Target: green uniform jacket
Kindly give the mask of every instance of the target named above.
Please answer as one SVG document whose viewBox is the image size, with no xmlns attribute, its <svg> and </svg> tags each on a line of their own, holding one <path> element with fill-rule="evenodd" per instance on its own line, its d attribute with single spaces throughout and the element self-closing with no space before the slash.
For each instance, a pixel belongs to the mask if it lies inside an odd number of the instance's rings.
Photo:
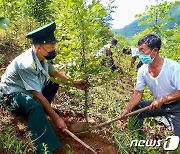
<svg viewBox="0 0 180 154">
<path fill-rule="evenodd" d="M 48 75 L 50 72 L 54 72 L 55 70 L 51 62 L 52 61 L 49 61 L 45 60 L 40 63 L 39 59 L 37 57 L 34 52 L 34 46 L 32 46 L 32 47 L 14 59 L 7 68 L 5 72 L 2 76 L 1 78 L 0 89 L 4 94 L 10 94 L 16 92 L 24 92 L 29 94 L 28 91 L 29 90 L 34 90 L 38 92 L 42 92 L 42 90 L 45 85 L 45 83 L 48 79 Z"/>
</svg>

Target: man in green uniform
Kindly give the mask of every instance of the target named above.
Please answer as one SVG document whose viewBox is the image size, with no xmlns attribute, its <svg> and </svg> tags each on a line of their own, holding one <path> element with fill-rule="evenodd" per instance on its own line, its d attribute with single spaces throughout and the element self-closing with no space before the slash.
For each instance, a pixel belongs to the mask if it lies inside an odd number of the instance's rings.
<svg viewBox="0 0 180 154">
<path fill-rule="evenodd" d="M 50 104 L 54 97 L 54 96 L 58 89 L 58 84 L 52 82 L 48 80 L 48 76 L 59 78 L 65 82 L 69 80 L 64 76 L 55 70 L 52 64 L 51 60 L 55 58 L 56 55 L 55 50 L 55 44 L 57 41 L 54 35 L 54 32 L 56 28 L 56 24 L 53 22 L 49 24 L 39 28 L 33 31 L 26 35 L 27 38 L 32 39 L 33 43 L 32 47 L 25 52 L 24 52 L 13 60 L 4 73 L 1 78 L 0 89 L 1 90 L 3 103 L 11 107 L 13 113 L 16 113 L 26 115 L 28 118 L 28 125 L 37 146 L 37 153 L 43 153 L 44 145 L 46 145 L 48 149 L 49 153 L 51 153 L 55 150 L 61 146 L 61 144 L 56 136 L 47 119 L 46 114 L 50 117 L 57 127 L 63 130 L 67 127 L 63 119 L 52 109 Z M 72 84 L 77 88 L 82 89 L 86 89 L 86 83 L 83 81 L 76 81 Z"/>
</svg>

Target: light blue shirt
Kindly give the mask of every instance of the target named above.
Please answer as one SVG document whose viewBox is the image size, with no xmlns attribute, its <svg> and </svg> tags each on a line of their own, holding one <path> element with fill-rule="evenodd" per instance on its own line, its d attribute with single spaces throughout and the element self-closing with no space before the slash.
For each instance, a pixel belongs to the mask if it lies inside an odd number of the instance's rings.
<svg viewBox="0 0 180 154">
<path fill-rule="evenodd" d="M 0 88 L 2 92 L 6 94 L 10 94 L 16 92 L 23 92 L 28 93 L 28 90 L 34 90 L 38 92 L 42 92 L 43 87 L 44 89 L 45 84 L 48 79 L 48 74 L 55 71 L 54 67 L 53 66 L 50 61 L 45 60 L 41 62 L 39 60 L 34 52 L 34 46 L 31 46 L 33 47 L 29 49 L 14 59 L 7 68 L 5 72 L 2 76 L 1 79 Z"/>
</svg>

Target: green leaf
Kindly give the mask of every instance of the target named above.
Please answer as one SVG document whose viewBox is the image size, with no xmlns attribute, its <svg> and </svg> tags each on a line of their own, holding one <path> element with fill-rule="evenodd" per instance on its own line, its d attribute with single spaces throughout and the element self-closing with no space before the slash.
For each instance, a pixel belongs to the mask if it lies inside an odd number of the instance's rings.
<svg viewBox="0 0 180 154">
<path fill-rule="evenodd" d="M 10 24 L 10 20 L 8 18 L 0 17 L 0 29 L 4 29 Z"/>
</svg>

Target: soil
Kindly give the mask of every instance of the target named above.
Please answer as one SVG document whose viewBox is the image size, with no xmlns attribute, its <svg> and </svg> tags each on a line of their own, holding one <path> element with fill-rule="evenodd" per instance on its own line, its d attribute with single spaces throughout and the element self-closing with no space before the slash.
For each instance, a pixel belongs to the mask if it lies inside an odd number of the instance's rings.
<svg viewBox="0 0 180 154">
<path fill-rule="evenodd" d="M 113 135 L 110 130 L 106 127 L 107 128 L 104 128 L 99 131 L 91 132 L 88 134 L 81 136 L 77 136 L 92 148 L 99 154 L 116 154 L 119 152 L 118 151 L 112 142 Z M 0 132 L 6 132 L 7 130 L 7 124 L 13 126 L 14 130 L 14 131 L 12 135 L 14 135 L 19 139 L 23 141 L 24 145 L 25 145 L 30 142 L 31 142 L 31 140 L 29 141 L 30 134 L 28 130 L 27 124 L 27 120 L 26 119 L 21 117 L 13 116 L 0 107 Z M 62 144 L 62 147 L 58 149 L 58 150 L 53 153 L 58 154 L 90 154 L 93 152 L 88 151 L 84 146 L 79 143 L 67 134 L 56 128 L 55 128 L 54 124 L 50 121 L 55 131 L 55 132 Z M 10 43 L 8 42 L 0 46 L 0 55 L 3 59 L 0 63 L 0 75 L 1 75 L 9 63 L 18 53 L 14 52 L 17 51 L 22 51 L 17 49 L 20 47 L 16 47 L 12 42 Z M 62 109 L 56 109 L 56 111 L 65 121 L 69 129 L 72 124 L 74 124 L 80 122 L 84 122 L 85 120 L 84 116 L 82 113 L 75 110 L 70 110 L 64 109 L 60 108 Z M 162 134 L 167 134 L 168 130 L 163 127 L 156 126 L 155 131 L 154 131 L 150 133 L 151 127 L 151 126 L 147 127 L 146 125 L 146 132 L 148 133 L 148 137 L 151 139 L 157 139 L 155 140 L 162 138 Z M 57 102 L 61 103 L 62 102 L 68 102 L 69 98 L 74 97 L 67 93 L 65 94 L 60 94 L 62 95 L 56 98 L 58 98 Z M 91 122 L 96 125 L 95 121 L 99 123 L 104 122 L 99 118 L 95 118 L 95 116 L 91 115 Z M 6 149 L 1 149 L 1 142 L 0 145 L 0 154 L 8 153 L 4 150 Z M 117 89 L 122 93 L 124 93 L 124 88 L 122 89 Z M 160 149 L 161 152 L 164 153 L 163 149 Z M 12 153 L 11 151 L 7 154 Z M 33 147 L 33 143 L 31 147 L 29 148 Z"/>
<path fill-rule="evenodd" d="M 99 154 L 117 154 L 117 150 L 111 142 L 106 138 L 95 133 L 89 132 L 88 134 L 84 134 L 80 136 L 78 136 L 80 139 L 92 148 Z M 73 154 L 91 154 L 92 152 L 87 149 L 82 145 L 75 140 L 67 134 L 64 133 L 57 129 L 55 129 L 55 132 L 58 137 L 62 143 L 64 145 L 56 151 L 55 154 L 66 153 L 69 151 L 73 151 Z M 83 114 L 80 113 L 75 111 L 67 111 L 69 112 L 60 111 L 59 114 L 65 121 L 69 129 L 71 125 L 77 122 L 80 123 L 85 120 L 84 119 Z"/>
<path fill-rule="evenodd" d="M 102 138 L 96 134 L 91 134 L 91 136 L 86 137 L 82 138 L 81 136 L 81 140 L 82 140 L 92 148 L 99 154 L 117 154 L 117 151 L 114 146 L 107 141 L 107 140 Z M 63 145 L 62 148 L 58 149 L 55 153 L 55 154 L 66 153 L 67 153 L 68 150 L 67 145 L 70 145 L 70 147 L 74 153 L 75 154 L 91 154 L 93 153 L 89 151 L 84 147 L 76 141 L 70 137 L 65 135 L 59 134 L 58 135 L 59 139 L 61 140 Z"/>
<path fill-rule="evenodd" d="M 117 154 L 117 150 L 113 144 L 108 138 L 112 138 L 112 134 L 107 134 L 107 131 L 104 135 L 107 138 L 103 137 L 103 131 L 102 130 L 100 134 L 90 132 L 89 134 L 78 136 L 79 138 L 92 148 L 99 154 Z M 28 130 L 27 123 L 27 119 L 25 118 L 16 116 L 12 116 L 11 114 L 0 107 L 0 131 L 2 132 L 6 132 L 6 127 L 8 127 L 4 124 L 9 124 L 14 127 L 14 132 L 18 139 L 22 140 L 24 142 L 23 143 L 27 144 L 28 140 L 27 139 Z M 55 132 L 62 144 L 62 147 L 55 151 L 55 154 L 67 154 L 65 153 L 74 154 L 90 154 L 93 152 L 88 151 L 84 146 L 79 143 L 67 134 L 56 128 L 55 128 L 54 124 L 50 121 L 55 131 Z M 1 76 L 4 70 L 12 59 L 17 55 L 16 51 L 21 51 L 19 47 L 12 41 L 9 41 L 4 43 L 0 45 L 0 55 L 5 57 L 0 63 L 0 74 Z M 65 121 L 68 127 L 68 128 L 73 124 L 79 122 L 84 122 L 85 120 L 84 116 L 81 112 L 75 111 L 68 111 L 65 109 L 56 109 L 56 111 Z M 0 149 L 0 154 L 4 153 L 4 149 Z"/>
<path fill-rule="evenodd" d="M 108 136 L 104 137 L 102 136 L 103 132 L 100 136 L 99 134 L 90 132 L 90 133 L 84 135 L 78 136 L 80 139 L 92 148 L 99 154 L 118 154 L 117 150 L 111 141 L 108 140 Z M 67 134 L 56 128 L 55 128 L 54 124 L 50 121 L 50 122 L 54 129 L 57 136 L 61 142 L 62 143 L 62 147 L 58 149 L 53 153 L 55 154 L 82 154 L 91 154 L 92 152 L 87 149 L 82 145 Z M 4 110 L 5 109 L 0 108 L 0 118 L 3 122 L 4 121 L 3 117 L 7 117 L 6 122 L 9 121 L 14 128 L 17 137 L 23 141 L 25 143 L 27 143 L 26 134 L 28 130 L 27 125 L 27 120 L 26 118 L 12 115 Z M 72 124 L 73 124 L 77 122 L 81 122 L 85 120 L 83 114 L 77 111 L 73 111 L 61 110 L 56 109 L 56 111 L 65 121 L 69 129 Z M 0 154 L 1 154 L 3 150 L 4 149 L 0 150 Z M 0 123 L 1 128 L 2 127 L 2 123 Z"/>
<path fill-rule="evenodd" d="M 13 41 L 12 40 L 8 41 L 7 42 L 0 39 L 0 77 L 5 70 L 8 64 L 18 55 L 19 55 L 19 51 L 23 51 L 21 47 L 17 45 L 18 44 Z"/>
</svg>

